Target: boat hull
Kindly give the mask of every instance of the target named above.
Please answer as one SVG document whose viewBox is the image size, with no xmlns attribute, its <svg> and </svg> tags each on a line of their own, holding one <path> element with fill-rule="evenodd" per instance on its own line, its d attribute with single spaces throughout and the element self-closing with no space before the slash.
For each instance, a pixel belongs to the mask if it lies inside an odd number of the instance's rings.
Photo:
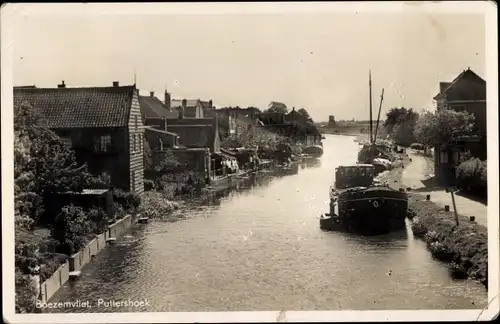
<svg viewBox="0 0 500 324">
<path fill-rule="evenodd" d="M 322 215 L 320 219 L 320 228 L 327 231 L 335 231 L 342 230 L 344 229 L 337 215 L 332 216 L 328 215 L 324 216 Z"/>
<path fill-rule="evenodd" d="M 379 189 L 375 188 L 367 188 L 354 191 L 347 191 L 339 193 L 337 201 L 339 218 L 342 225 L 347 231 L 368 235 L 378 235 L 400 230 L 405 228 L 405 221 L 408 211 L 408 201 L 406 193 L 393 190 L 383 187 Z"/>
</svg>

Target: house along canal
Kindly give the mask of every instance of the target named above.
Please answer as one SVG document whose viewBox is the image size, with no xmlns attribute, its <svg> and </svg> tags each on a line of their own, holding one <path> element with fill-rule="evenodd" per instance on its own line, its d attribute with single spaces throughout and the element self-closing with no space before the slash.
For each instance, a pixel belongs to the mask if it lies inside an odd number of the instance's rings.
<svg viewBox="0 0 500 324">
<path fill-rule="evenodd" d="M 220 311 L 331 310 L 428 309 L 449 309 L 478 308 L 486 306 L 487 292 L 483 286 L 472 281 L 454 281 L 449 275 L 445 264 L 433 259 L 422 241 L 413 238 L 410 229 L 402 233 L 368 238 L 320 230 L 318 216 L 328 210 L 328 189 L 333 180 L 334 168 L 341 164 L 355 163 L 357 154 L 357 144 L 352 137 L 326 135 L 324 142 L 324 155 L 318 162 L 300 166 L 298 173 L 284 176 L 267 174 L 222 196 L 189 204 L 179 210 L 186 218 L 177 222 L 155 221 L 135 227 L 112 246 L 103 251 L 86 267 L 78 281 L 66 283 L 50 302 L 91 301 L 93 308 L 67 308 L 50 310 L 56 312 Z M 102 301 L 147 301 L 147 305 L 112 307 Z"/>
</svg>

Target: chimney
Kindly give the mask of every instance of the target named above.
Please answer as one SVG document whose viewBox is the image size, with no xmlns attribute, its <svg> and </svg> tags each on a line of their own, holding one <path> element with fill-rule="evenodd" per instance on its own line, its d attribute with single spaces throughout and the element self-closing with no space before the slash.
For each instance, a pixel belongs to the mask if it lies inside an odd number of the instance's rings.
<svg viewBox="0 0 500 324">
<path fill-rule="evenodd" d="M 153 98 L 154 96 L 154 91 L 150 91 L 150 97 Z"/>
<path fill-rule="evenodd" d="M 182 101 L 182 106 L 178 108 L 179 114 L 179 119 L 182 119 L 184 117 L 185 109 L 187 105 L 187 101 L 188 100 L 184 99 Z"/>
<path fill-rule="evenodd" d="M 213 106 L 213 101 L 210 99 L 208 103 L 209 103 L 209 106 L 212 110 Z"/>
<path fill-rule="evenodd" d="M 62 83 L 58 85 L 58 88 L 65 88 L 66 87 L 65 82 L 66 81 L 62 80 Z"/>
<path fill-rule="evenodd" d="M 119 85 L 119 81 L 113 81 L 113 87 L 118 87 Z"/>
<path fill-rule="evenodd" d="M 165 108 L 169 111 L 171 111 L 171 96 L 165 88 L 165 92 L 164 96 L 165 104 L 164 102 Z"/>
</svg>

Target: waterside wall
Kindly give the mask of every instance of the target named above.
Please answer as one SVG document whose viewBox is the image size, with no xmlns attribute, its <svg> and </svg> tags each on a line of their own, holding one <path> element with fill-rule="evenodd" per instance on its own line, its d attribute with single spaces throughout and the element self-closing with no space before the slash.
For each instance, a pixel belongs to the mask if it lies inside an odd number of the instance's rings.
<svg viewBox="0 0 500 324">
<path fill-rule="evenodd" d="M 110 238 L 118 238 L 127 232 L 130 227 L 135 223 L 135 217 L 131 215 L 128 215 L 111 225 L 107 231 L 99 235 L 78 252 L 70 256 L 68 260 L 54 272 L 54 274 L 40 285 L 40 294 L 39 298 L 41 302 L 47 302 L 70 278 L 70 273 L 81 271 L 92 259 L 95 256 L 107 246 L 107 240 Z"/>
</svg>

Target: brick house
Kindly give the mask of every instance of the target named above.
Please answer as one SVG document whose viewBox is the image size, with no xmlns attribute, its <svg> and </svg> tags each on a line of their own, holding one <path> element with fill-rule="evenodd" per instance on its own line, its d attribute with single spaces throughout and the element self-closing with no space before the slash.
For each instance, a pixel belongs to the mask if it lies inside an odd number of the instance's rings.
<svg viewBox="0 0 500 324">
<path fill-rule="evenodd" d="M 446 109 L 450 109 L 456 111 L 466 111 L 474 115 L 475 121 L 473 135 L 462 138 L 457 140 L 452 143 L 444 143 L 434 149 L 435 174 L 436 180 L 442 183 L 446 183 L 453 184 L 455 177 L 455 168 L 459 164 L 461 159 L 465 154 L 482 159 L 486 159 L 487 122 L 486 101 L 486 81 L 475 73 L 469 68 L 461 73 L 451 82 L 440 82 L 440 92 L 433 98 L 436 102 L 437 110 Z"/>
<path fill-rule="evenodd" d="M 184 99 L 180 100 L 174 99 L 170 101 L 170 107 L 173 111 L 177 110 L 182 114 L 181 118 L 205 118 L 205 112 L 210 112 L 213 108 L 212 100 L 208 101 L 203 101 L 199 99 L 191 100 Z"/>
<path fill-rule="evenodd" d="M 177 134 L 179 137 L 179 145 L 189 148 L 209 148 L 211 153 L 220 152 L 220 141 L 217 116 L 214 118 L 187 118 L 167 119 L 167 129 L 169 132 Z"/>
<path fill-rule="evenodd" d="M 140 95 L 139 98 L 140 106 L 141 110 L 141 114 L 144 120 L 148 118 L 156 118 L 160 117 L 169 118 L 177 118 L 178 114 L 177 110 L 171 110 L 170 105 L 170 94 L 165 90 L 165 99 L 164 103 L 158 98 L 155 95 L 153 91 L 150 91 L 150 96 L 144 96 Z"/>
<path fill-rule="evenodd" d="M 248 130 L 256 124 L 256 120 L 260 112 L 257 108 L 249 107 L 250 108 L 228 107 L 214 110 L 217 115 L 219 124 L 219 128 L 220 132 L 223 137 L 227 137 L 233 135 L 241 134 Z"/>
<path fill-rule="evenodd" d="M 81 87 L 67 88 L 63 81 L 57 88 L 38 88 L 14 87 L 14 105 L 16 106 L 24 102 L 28 103 L 38 110 L 44 119 L 48 128 L 52 130 L 74 149 L 77 161 L 82 164 L 86 162 L 89 172 L 95 175 L 106 173 L 110 176 L 112 186 L 140 194 L 144 193 L 143 174 L 143 138 L 144 128 L 140 112 L 138 92 L 135 86 L 120 86 L 115 80 L 112 87 Z"/>
</svg>

